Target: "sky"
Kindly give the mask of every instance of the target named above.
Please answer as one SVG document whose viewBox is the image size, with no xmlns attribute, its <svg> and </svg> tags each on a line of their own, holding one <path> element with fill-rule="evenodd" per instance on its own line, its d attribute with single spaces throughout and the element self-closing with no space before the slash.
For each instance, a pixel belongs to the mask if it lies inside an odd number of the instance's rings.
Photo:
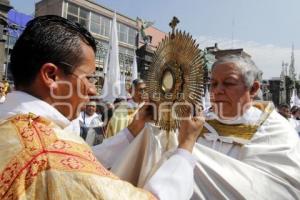
<svg viewBox="0 0 300 200">
<path fill-rule="evenodd" d="M 171 31 L 168 25 L 174 15 L 180 20 L 179 28 L 188 32 L 196 39 L 202 49 L 208 46 L 213 46 L 217 41 L 220 49 L 233 48 L 242 48 L 249 54 L 250 54 L 257 65 L 263 72 L 263 78 L 268 79 L 279 76 L 282 68 L 282 61 L 290 63 L 292 44 L 294 44 L 295 64 L 295 68 L 298 75 L 300 72 L 300 2 L 299 0 L 150 0 L 93 0 L 98 3 L 134 19 L 139 17 L 147 21 L 155 21 L 154 26 L 165 32 Z M 11 5 L 17 10 L 29 14 L 34 14 L 34 2 L 38 0 L 11 0 Z"/>
</svg>

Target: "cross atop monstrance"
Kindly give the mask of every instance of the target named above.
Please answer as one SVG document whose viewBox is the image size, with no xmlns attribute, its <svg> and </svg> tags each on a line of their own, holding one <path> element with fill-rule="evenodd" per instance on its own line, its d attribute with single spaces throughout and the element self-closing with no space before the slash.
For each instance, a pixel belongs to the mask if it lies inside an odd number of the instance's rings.
<svg viewBox="0 0 300 200">
<path fill-rule="evenodd" d="M 175 29 L 178 23 L 180 22 L 178 18 L 174 16 L 170 23 L 169 24 L 169 25 L 172 29 L 171 39 L 172 37 L 172 40 L 175 35 Z"/>
</svg>

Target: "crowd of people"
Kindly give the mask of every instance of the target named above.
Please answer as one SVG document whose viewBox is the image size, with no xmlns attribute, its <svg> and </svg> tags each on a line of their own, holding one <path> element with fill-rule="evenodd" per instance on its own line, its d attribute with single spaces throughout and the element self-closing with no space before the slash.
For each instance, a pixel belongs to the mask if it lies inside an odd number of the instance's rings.
<svg viewBox="0 0 300 200">
<path fill-rule="evenodd" d="M 146 85 L 142 79 L 134 79 L 128 92 L 130 93 L 130 98 L 127 99 L 119 97 L 115 99 L 113 103 L 108 102 L 101 99 L 92 99 L 82 107 L 82 110 L 77 118 L 72 121 L 74 132 L 78 132 L 81 137 L 91 146 L 93 146 L 102 143 L 105 138 L 109 138 L 114 136 L 129 125 L 138 110 L 143 102 L 143 96 Z"/>
<path fill-rule="evenodd" d="M 300 104 L 299 106 L 295 105 L 290 108 L 291 107 L 287 104 L 280 104 L 277 109 L 280 114 L 286 119 L 290 122 L 291 125 L 298 133 L 300 137 Z"/>
<path fill-rule="evenodd" d="M 254 101 L 260 87 L 259 76 L 260 72 L 254 62 L 248 57 L 229 55 L 220 58 L 213 64 L 211 74 L 211 98 L 212 108 L 204 115 L 200 113 L 180 120 L 180 129 L 167 133 L 153 123 L 153 112 L 143 97 L 147 85 L 140 79 L 134 80 L 130 91 L 132 99 L 116 99 L 115 104 L 99 100 L 91 100 L 96 94 L 95 84 L 90 78 L 95 71 L 96 41 L 86 29 L 78 24 L 61 17 L 49 15 L 35 18 L 29 22 L 13 48 L 11 56 L 11 70 L 16 89 L 7 94 L 4 103 L 0 104 L 0 199 L 149 199 L 173 200 L 202 199 L 300 199 L 300 139 L 295 129 L 286 118 L 292 118 L 288 115 L 278 115 L 291 112 L 283 107 L 278 107 L 278 113 L 271 102 Z M 296 122 L 299 115 L 299 109 L 294 107 L 291 111 Z"/>
</svg>

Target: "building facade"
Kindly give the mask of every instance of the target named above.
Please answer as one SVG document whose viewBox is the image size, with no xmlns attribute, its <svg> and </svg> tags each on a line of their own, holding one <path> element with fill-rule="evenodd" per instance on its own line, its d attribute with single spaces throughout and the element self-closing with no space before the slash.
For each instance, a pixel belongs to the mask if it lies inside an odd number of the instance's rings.
<svg viewBox="0 0 300 200">
<path fill-rule="evenodd" d="M 10 1 L 8 0 L 0 0 L 0 81 L 7 78 L 6 77 L 5 75 L 7 72 L 7 66 L 8 64 L 7 53 L 8 37 L 8 25 L 7 14 L 12 7 L 10 5 Z"/>
<path fill-rule="evenodd" d="M 36 4 L 35 11 L 36 16 L 48 15 L 49 14 L 61 16 L 63 17 L 79 23 L 89 30 L 93 35 L 97 41 L 96 66 L 96 72 L 95 77 L 98 80 L 96 84 L 99 93 L 100 92 L 104 79 L 103 69 L 105 60 L 108 50 L 113 14 L 114 16 L 114 11 L 110 9 L 98 4 L 93 1 L 85 0 L 42 0 Z M 130 81 L 134 53 L 138 47 L 138 41 L 137 36 L 138 30 L 136 20 L 130 18 L 117 12 L 117 22 L 119 46 L 119 57 L 121 74 L 126 76 L 126 82 Z"/>
<path fill-rule="evenodd" d="M 17 40 L 24 30 L 28 21 L 29 21 L 34 17 L 17 11 L 13 9 L 12 9 L 8 12 L 7 16 L 8 22 L 6 37 L 7 37 L 7 41 L 5 47 L 5 58 L 6 62 L 5 62 L 7 67 L 4 74 L 5 79 L 7 79 L 11 84 L 12 82 L 12 77 L 10 71 L 10 55 L 13 48 Z"/>
<path fill-rule="evenodd" d="M 294 54 L 294 48 L 292 45 L 291 59 L 290 64 L 286 62 L 282 61 L 282 69 L 281 73 L 279 77 L 275 77 L 267 81 L 266 82 L 268 86 L 263 92 L 264 100 L 268 100 L 273 101 L 273 103 L 277 106 L 281 104 L 286 104 L 290 105 L 290 101 L 294 88 L 295 90 L 297 95 L 300 96 L 300 76 L 298 81 L 297 79 Z"/>
<path fill-rule="evenodd" d="M 147 73 L 151 66 L 153 56 L 156 49 L 161 41 L 166 37 L 166 33 L 161 31 L 158 29 L 152 26 L 148 27 L 150 28 L 145 29 L 145 33 L 149 39 L 150 40 L 146 42 L 141 38 L 143 37 L 139 37 L 139 46 L 136 53 L 137 55 L 137 63 L 139 67 L 140 76 L 142 79 L 146 79 Z"/>
</svg>

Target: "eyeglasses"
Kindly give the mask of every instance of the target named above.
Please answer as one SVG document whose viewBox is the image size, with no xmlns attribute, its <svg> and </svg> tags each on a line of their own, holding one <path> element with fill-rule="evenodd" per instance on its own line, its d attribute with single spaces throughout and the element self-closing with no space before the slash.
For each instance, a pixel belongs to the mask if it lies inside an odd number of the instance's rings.
<svg viewBox="0 0 300 200">
<path fill-rule="evenodd" d="M 97 82 L 97 80 L 94 76 L 90 75 L 86 75 L 84 76 L 78 75 L 72 72 L 70 72 L 70 75 L 72 75 L 81 80 L 82 81 L 84 81 L 82 78 L 86 79 L 90 84 L 95 85 Z"/>
<path fill-rule="evenodd" d="M 74 76 L 82 81 L 84 81 L 83 78 L 89 82 L 90 84 L 95 85 L 97 82 L 97 78 L 93 75 L 87 75 L 87 73 L 85 71 L 78 69 L 77 70 L 82 72 L 83 73 L 82 75 L 78 75 L 73 72 L 68 72 L 69 74 Z M 63 62 L 59 62 L 60 65 L 66 66 L 70 68 L 71 69 L 73 69 L 73 66 L 70 64 Z"/>
<path fill-rule="evenodd" d="M 142 93 L 144 93 L 146 90 L 146 88 L 139 88 L 138 91 Z"/>
</svg>

